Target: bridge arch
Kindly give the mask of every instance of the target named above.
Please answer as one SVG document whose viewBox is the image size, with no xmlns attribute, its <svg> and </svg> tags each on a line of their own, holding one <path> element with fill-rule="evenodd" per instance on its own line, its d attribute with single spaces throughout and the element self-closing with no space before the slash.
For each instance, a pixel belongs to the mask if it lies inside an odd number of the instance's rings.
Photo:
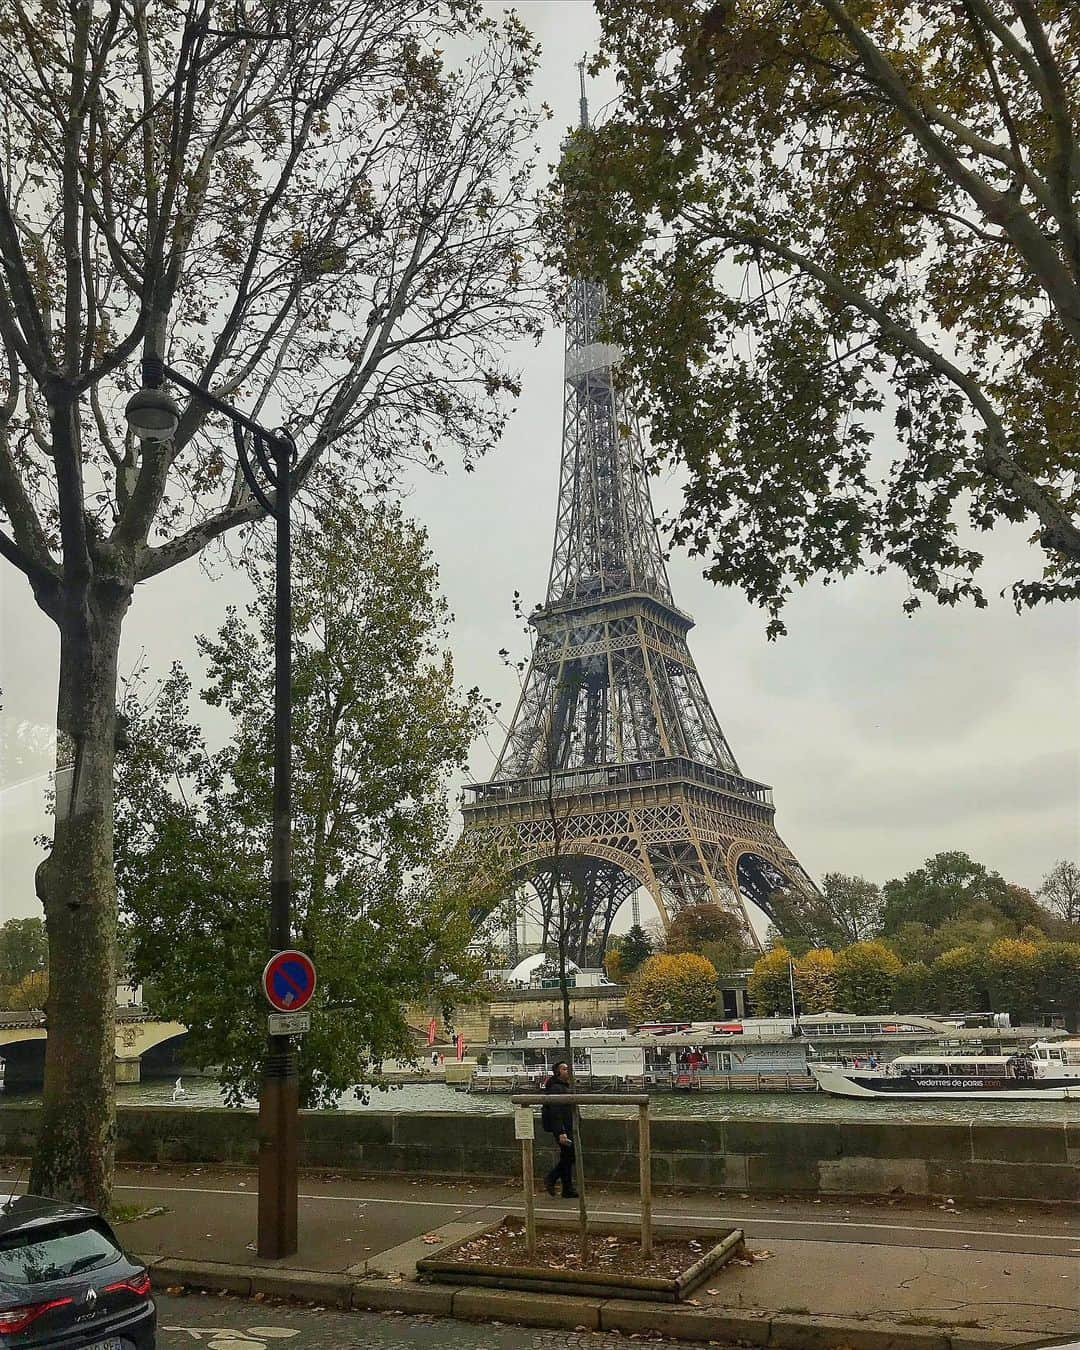
<svg viewBox="0 0 1080 1350">
<path fill-rule="evenodd" d="M 45 1014 L 35 1011 L 16 1021 L 10 1020 L 0 1026 L 0 1055 L 6 1062 L 6 1085 L 19 1087 L 38 1086 L 42 1083 L 47 1033 Z M 156 1047 L 186 1034 L 188 1029 L 180 1023 L 147 1018 L 121 1018 L 117 1020 L 115 1031 L 115 1057 L 118 1081 L 129 1082 L 138 1081 L 140 1064 L 143 1056 Z"/>
</svg>

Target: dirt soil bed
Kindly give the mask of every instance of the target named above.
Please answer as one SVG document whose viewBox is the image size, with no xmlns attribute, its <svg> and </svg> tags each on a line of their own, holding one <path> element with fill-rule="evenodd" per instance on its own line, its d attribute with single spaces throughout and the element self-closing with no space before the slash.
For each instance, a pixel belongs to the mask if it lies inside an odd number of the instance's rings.
<svg viewBox="0 0 1080 1350">
<path fill-rule="evenodd" d="M 699 1261 L 712 1244 L 709 1240 L 654 1238 L 652 1257 L 642 1257 L 639 1238 L 598 1234 L 590 1235 L 590 1259 L 587 1266 L 581 1262 L 580 1235 L 573 1229 L 538 1230 L 536 1260 L 528 1258 L 524 1225 L 512 1221 L 491 1232 L 482 1234 L 446 1253 L 446 1259 L 463 1265 L 478 1264 L 493 1266 L 547 1268 L 555 1270 L 583 1271 L 673 1279 Z"/>
</svg>

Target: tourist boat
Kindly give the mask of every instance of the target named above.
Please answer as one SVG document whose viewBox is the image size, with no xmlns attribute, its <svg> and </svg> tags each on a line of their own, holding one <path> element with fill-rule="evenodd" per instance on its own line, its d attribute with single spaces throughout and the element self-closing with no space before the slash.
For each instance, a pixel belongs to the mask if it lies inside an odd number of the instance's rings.
<svg viewBox="0 0 1080 1350">
<path fill-rule="evenodd" d="M 1066 1040 L 1056 1041 L 1037 1041 L 1032 1044 L 1030 1051 L 1035 1061 L 1036 1071 L 1040 1076 L 1051 1077 L 1072 1078 L 1080 1081 L 1080 1038 L 1071 1038 Z"/>
<path fill-rule="evenodd" d="M 821 1089 L 833 1095 L 864 1098 L 937 1099 L 1080 1100 L 1080 1053 L 1074 1064 L 1043 1057 L 1037 1051 L 1033 1056 L 1026 1054 L 972 1056 L 950 1055 L 900 1055 L 881 1067 L 853 1067 L 832 1063 L 812 1063 L 808 1066 Z M 1063 1043 L 1038 1043 L 1059 1051 Z"/>
</svg>

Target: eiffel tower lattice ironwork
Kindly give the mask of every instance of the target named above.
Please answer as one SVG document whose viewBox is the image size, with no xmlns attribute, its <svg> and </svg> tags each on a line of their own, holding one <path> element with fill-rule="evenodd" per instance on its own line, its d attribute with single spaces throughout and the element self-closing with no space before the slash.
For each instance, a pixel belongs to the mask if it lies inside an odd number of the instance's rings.
<svg viewBox="0 0 1080 1350">
<path fill-rule="evenodd" d="M 571 286 L 566 334 L 563 442 L 554 545 L 546 602 L 531 614 L 535 646 L 518 707 L 491 780 L 466 788 L 465 830 L 507 847 L 539 898 L 544 938 L 552 941 L 558 878 L 568 894 L 569 954 L 580 964 L 597 955 L 617 911 L 640 886 L 646 888 L 665 922 L 683 906 L 713 902 L 738 916 L 755 944 L 745 902 L 753 901 L 783 933 L 803 931 L 803 915 L 817 901 L 816 887 L 775 830 L 771 788 L 743 775 L 708 698 L 685 639 L 694 621 L 674 604 L 656 528 L 641 443 L 632 413 L 613 375 L 619 349 L 602 341 L 606 295 L 600 285 L 581 278 Z M 582 126 L 589 124 L 583 86 Z"/>
</svg>

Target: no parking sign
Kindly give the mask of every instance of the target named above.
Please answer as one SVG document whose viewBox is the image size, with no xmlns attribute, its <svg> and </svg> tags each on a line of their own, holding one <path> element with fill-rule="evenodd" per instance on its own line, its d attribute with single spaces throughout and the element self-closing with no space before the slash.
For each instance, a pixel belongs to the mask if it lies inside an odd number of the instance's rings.
<svg viewBox="0 0 1080 1350">
<path fill-rule="evenodd" d="M 305 1007 L 310 1001 L 316 987 L 316 972 L 312 961 L 306 954 L 294 950 L 277 952 L 267 963 L 262 973 L 262 986 L 267 999 L 273 1008 L 280 1012 L 296 1012 Z"/>
</svg>

